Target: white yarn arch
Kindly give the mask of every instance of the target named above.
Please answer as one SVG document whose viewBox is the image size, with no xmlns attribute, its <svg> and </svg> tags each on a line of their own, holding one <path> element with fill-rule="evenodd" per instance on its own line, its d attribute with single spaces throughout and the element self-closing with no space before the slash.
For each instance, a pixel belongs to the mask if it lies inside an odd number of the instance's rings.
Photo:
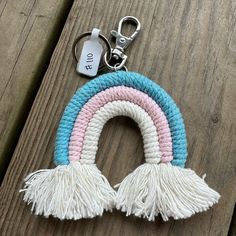
<svg viewBox="0 0 236 236">
<path fill-rule="evenodd" d="M 146 111 L 137 105 L 131 102 L 127 101 L 114 101 L 108 103 L 98 110 L 90 121 L 87 129 L 85 135 L 82 152 L 80 162 L 89 164 L 95 162 L 96 153 L 98 148 L 98 142 L 103 128 L 107 121 L 114 117 L 119 116 L 126 116 L 132 118 L 138 125 L 140 129 L 143 138 L 145 158 L 146 162 L 153 163 L 159 163 L 161 160 L 161 154 L 159 146 L 156 128 L 151 118 Z"/>
</svg>

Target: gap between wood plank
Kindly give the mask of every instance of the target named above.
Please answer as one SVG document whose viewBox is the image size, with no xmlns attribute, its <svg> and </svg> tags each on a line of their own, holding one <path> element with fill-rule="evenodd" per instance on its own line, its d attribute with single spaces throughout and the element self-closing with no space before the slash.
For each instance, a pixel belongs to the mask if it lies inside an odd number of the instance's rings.
<svg viewBox="0 0 236 236">
<path fill-rule="evenodd" d="M 28 115 L 32 105 L 35 97 L 39 88 L 45 73 L 47 70 L 52 54 L 60 36 L 60 34 L 63 28 L 73 2 L 73 0 L 66 0 L 60 10 L 60 15 L 56 16 L 50 16 L 56 18 L 55 24 L 52 30 L 49 34 L 50 34 L 50 38 L 47 42 L 47 46 L 45 48 L 43 53 L 44 55 L 42 60 L 38 64 L 37 68 L 34 69 L 38 72 L 30 78 L 33 82 L 31 87 L 26 91 L 22 91 L 27 94 L 27 99 L 20 102 L 22 108 L 21 112 L 14 121 L 14 123 L 11 123 L 12 129 L 15 131 L 8 134 L 11 136 L 4 137 L 9 140 L 4 146 L 4 150 L 0 154 L 0 184 L 1 184 L 9 164 L 15 148 Z M 20 13 L 27 18 L 29 13 L 22 12 Z M 20 90 L 24 90 L 24 86 L 17 88 Z M 5 6 L 2 11 L 2 15 L 7 3 L 7 0 Z M 34 53 L 39 53 L 36 51 L 32 52 L 32 57 Z M 18 59 L 21 55 L 21 52 L 19 52 Z M 45 17 L 42 15 L 38 15 L 38 17 Z M 30 61 L 25 62 L 30 64 Z M 41 40 L 40 38 L 35 40 Z M 15 63 L 18 63 L 17 59 Z"/>
</svg>

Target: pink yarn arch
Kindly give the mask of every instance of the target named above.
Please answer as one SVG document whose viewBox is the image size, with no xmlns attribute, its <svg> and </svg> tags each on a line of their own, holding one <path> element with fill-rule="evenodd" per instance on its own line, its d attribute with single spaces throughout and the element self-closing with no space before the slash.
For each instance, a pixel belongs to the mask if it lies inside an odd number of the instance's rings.
<svg viewBox="0 0 236 236">
<path fill-rule="evenodd" d="M 172 142 L 170 130 L 168 122 L 163 112 L 156 102 L 152 99 L 146 94 L 140 91 L 130 87 L 122 86 L 115 86 L 107 89 L 97 94 L 88 101 L 81 110 L 78 115 L 76 119 L 72 133 L 70 138 L 69 149 L 69 157 L 70 161 L 75 161 L 80 159 L 81 153 L 83 148 L 83 144 L 84 138 L 86 134 L 86 130 L 90 121 L 96 112 L 98 110 L 106 104 L 113 101 L 120 100 L 129 101 L 143 108 L 149 115 L 152 119 L 155 125 L 157 131 L 158 137 L 158 141 L 160 145 L 161 156 L 162 162 L 169 162 L 173 159 L 172 146 Z"/>
</svg>

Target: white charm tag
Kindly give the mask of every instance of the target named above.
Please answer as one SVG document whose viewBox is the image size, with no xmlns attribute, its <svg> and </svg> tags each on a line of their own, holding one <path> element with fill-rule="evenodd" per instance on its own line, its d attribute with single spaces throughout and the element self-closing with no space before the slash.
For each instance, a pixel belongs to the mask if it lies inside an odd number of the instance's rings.
<svg viewBox="0 0 236 236">
<path fill-rule="evenodd" d="M 100 63 L 101 55 L 102 57 L 103 48 L 99 41 L 99 36 L 100 30 L 95 28 L 94 28 L 91 35 L 90 39 L 84 42 L 80 58 L 78 63 L 77 64 L 76 71 L 87 76 L 92 77 L 97 75 L 98 68 Z"/>
</svg>

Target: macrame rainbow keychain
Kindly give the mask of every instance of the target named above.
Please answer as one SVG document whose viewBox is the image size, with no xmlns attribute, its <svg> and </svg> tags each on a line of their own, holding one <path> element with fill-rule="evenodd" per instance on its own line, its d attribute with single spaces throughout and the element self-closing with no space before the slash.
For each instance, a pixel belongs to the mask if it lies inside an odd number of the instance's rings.
<svg viewBox="0 0 236 236">
<path fill-rule="evenodd" d="M 127 57 L 122 51 L 133 41 L 140 29 L 140 22 L 134 17 L 129 16 L 122 19 L 119 24 L 118 32 L 112 30 L 112 34 L 116 36 L 116 48 L 104 55 L 105 64 L 116 72 L 104 74 L 87 83 L 77 91 L 65 109 L 58 128 L 55 147 L 54 162 L 58 166 L 54 169 L 46 169 L 37 171 L 25 177 L 24 197 L 24 201 L 32 204 L 32 211 L 37 215 L 52 216 L 62 219 L 72 219 L 91 218 L 102 215 L 105 210 L 119 209 L 127 214 L 146 218 L 152 222 L 159 213 L 166 222 L 171 216 L 175 219 L 187 218 L 196 213 L 205 211 L 219 200 L 220 195 L 206 184 L 203 178 L 198 177 L 193 170 L 184 168 L 187 156 L 187 144 L 184 124 L 180 110 L 167 92 L 151 80 L 140 74 L 121 70 L 124 66 Z M 139 126 L 143 139 L 144 147 L 145 163 L 141 165 L 116 186 L 117 191 L 111 187 L 108 181 L 97 168 L 95 160 L 100 134 L 106 122 L 116 116 L 126 116 L 132 118 Z M 126 37 L 121 34 L 121 28 L 123 23 L 130 20 L 137 24 L 137 29 L 131 37 Z M 97 43 L 98 37 L 105 39 L 96 29 L 91 36 L 92 43 Z M 113 67 L 109 63 L 111 58 L 121 61 Z M 92 32 L 83 35 L 88 35 Z"/>
</svg>

